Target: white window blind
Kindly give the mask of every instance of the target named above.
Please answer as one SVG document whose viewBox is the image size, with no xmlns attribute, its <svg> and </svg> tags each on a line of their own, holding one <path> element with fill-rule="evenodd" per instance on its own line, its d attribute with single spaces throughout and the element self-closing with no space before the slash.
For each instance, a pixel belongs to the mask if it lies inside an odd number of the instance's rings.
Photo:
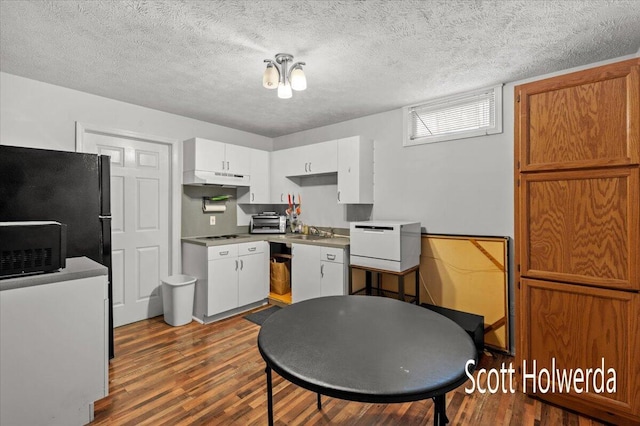
<svg viewBox="0 0 640 426">
<path fill-rule="evenodd" d="M 404 145 L 410 145 L 435 142 L 502 132 L 501 119 L 502 108 L 501 110 L 502 93 L 501 86 L 490 88 L 440 99 L 413 106 L 407 108 L 406 119 L 408 127 Z"/>
</svg>

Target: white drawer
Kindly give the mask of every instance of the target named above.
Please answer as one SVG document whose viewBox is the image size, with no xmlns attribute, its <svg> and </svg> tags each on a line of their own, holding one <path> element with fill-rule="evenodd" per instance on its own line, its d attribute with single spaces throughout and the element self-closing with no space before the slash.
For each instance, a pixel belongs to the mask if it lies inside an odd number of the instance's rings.
<svg viewBox="0 0 640 426">
<path fill-rule="evenodd" d="M 253 242 L 241 243 L 237 245 L 238 247 L 238 255 L 241 256 L 254 254 L 259 253 L 263 253 L 265 250 L 265 245 L 266 245 L 264 241 L 255 241 Z"/>
<path fill-rule="evenodd" d="M 208 260 L 212 260 L 231 257 L 232 258 L 238 256 L 238 244 L 230 244 L 228 245 L 212 246 L 208 247 Z"/>
<path fill-rule="evenodd" d="M 321 249 L 321 260 L 331 262 L 343 264 L 344 262 L 344 249 L 339 248 L 323 247 Z"/>
</svg>

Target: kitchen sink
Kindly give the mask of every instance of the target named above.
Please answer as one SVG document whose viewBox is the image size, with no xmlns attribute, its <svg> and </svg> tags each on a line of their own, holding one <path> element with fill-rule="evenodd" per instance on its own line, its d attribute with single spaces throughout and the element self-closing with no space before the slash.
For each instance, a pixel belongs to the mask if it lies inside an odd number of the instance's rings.
<svg viewBox="0 0 640 426">
<path fill-rule="evenodd" d="M 319 235 L 315 235 L 295 234 L 290 234 L 286 237 L 289 238 L 304 240 L 318 240 L 325 239 L 328 237 L 324 237 Z"/>
<path fill-rule="evenodd" d="M 335 242 L 336 239 L 343 236 L 339 235 L 330 236 L 328 235 L 304 234 L 290 233 L 285 234 L 275 235 L 270 237 L 270 240 L 279 239 L 286 240 L 292 242 L 296 240 L 313 241 L 321 241 L 323 242 L 327 241 Z M 343 237 L 346 237 L 348 243 L 348 235 Z"/>
</svg>

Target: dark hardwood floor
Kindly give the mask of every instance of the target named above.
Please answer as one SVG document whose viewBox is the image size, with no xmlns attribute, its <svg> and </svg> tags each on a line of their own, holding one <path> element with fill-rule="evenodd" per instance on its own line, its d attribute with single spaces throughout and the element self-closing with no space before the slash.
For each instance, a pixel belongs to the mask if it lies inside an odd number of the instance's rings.
<svg viewBox="0 0 640 426">
<path fill-rule="evenodd" d="M 265 366 L 255 344 L 260 327 L 239 316 L 204 326 L 196 322 L 180 327 L 168 326 L 161 316 L 115 329 L 115 344 L 116 358 L 111 361 L 109 396 L 95 403 L 95 425 L 263 425 L 267 423 Z M 433 425 L 433 404 L 431 400 L 400 404 L 372 404 L 351 402 L 324 397 L 322 411 L 316 409 L 316 395 L 284 380 L 274 372 L 274 412 L 276 425 L 334 424 L 365 425 Z M 517 393 L 482 394 L 477 392 L 467 396 L 463 390 L 466 385 L 447 395 L 447 413 L 451 425 L 561 425 L 596 426 L 600 423 Z M 478 368 L 499 367 L 502 362 L 511 362 L 512 358 L 502 355 L 484 355 Z"/>
</svg>

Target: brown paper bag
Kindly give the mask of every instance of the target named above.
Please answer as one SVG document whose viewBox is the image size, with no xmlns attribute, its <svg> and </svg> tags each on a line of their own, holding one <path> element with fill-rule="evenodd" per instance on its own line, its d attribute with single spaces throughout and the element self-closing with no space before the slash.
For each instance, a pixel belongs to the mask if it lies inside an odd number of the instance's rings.
<svg viewBox="0 0 640 426">
<path fill-rule="evenodd" d="M 279 295 L 290 293 L 291 289 L 290 280 L 290 270 L 289 265 L 290 259 L 290 255 L 275 255 L 271 258 L 270 267 L 270 291 Z"/>
</svg>

